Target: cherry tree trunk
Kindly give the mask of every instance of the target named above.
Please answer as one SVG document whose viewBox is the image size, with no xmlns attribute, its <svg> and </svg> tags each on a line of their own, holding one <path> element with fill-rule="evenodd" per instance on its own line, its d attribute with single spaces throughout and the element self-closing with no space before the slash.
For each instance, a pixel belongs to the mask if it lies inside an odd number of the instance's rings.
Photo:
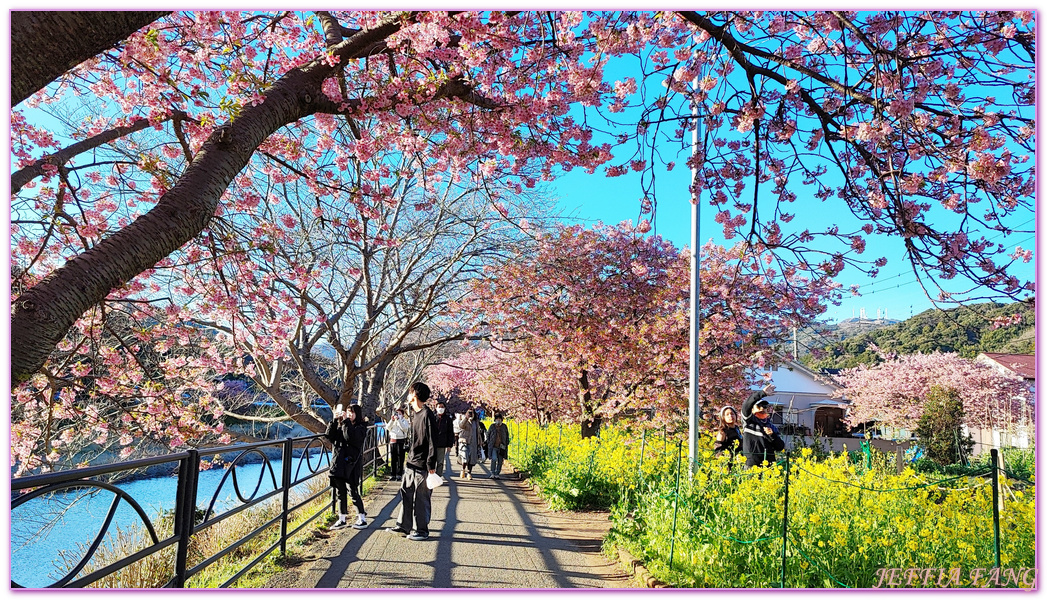
<svg viewBox="0 0 1047 600">
<path fill-rule="evenodd" d="M 373 422 L 379 407 L 381 393 L 384 386 L 387 372 L 391 362 L 391 360 L 381 362 L 370 371 L 365 373 L 361 387 L 361 397 L 360 402 L 364 417 Z"/>
<path fill-rule="evenodd" d="M 151 267 L 200 233 L 210 222 L 222 195 L 234 178 L 246 165 L 257 147 L 276 130 L 309 114 L 311 99 L 319 97 L 323 77 L 303 69 L 289 72 L 266 95 L 265 101 L 247 109 L 228 124 L 215 131 L 174 186 L 162 196 L 153 209 L 97 245 L 72 259 L 19 297 L 12 306 L 12 385 L 17 385 L 37 371 L 76 320 L 92 306 L 104 300 L 109 293 Z"/>
<path fill-rule="evenodd" d="M 77 65 L 113 47 L 139 29 L 169 13 L 165 11 L 65 11 L 56 10 L 38 11 L 16 10 L 11 12 L 11 105 L 15 106 Z"/>
<path fill-rule="evenodd" d="M 587 371 L 583 369 L 578 380 L 579 384 L 579 399 L 582 411 L 581 430 L 582 439 L 598 436 L 602 422 L 602 417 L 593 414 L 592 399 Z"/>
</svg>

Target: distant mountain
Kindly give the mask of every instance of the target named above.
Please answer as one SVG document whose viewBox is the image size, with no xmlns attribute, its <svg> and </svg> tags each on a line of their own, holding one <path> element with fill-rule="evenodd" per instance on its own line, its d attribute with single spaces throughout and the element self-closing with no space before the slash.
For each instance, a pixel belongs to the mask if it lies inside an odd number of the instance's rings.
<svg viewBox="0 0 1047 600">
<path fill-rule="evenodd" d="M 836 324 L 836 330 L 846 337 L 851 337 L 858 334 L 893 325 L 900 323 L 901 321 L 893 319 L 874 319 L 852 318 L 841 321 Z"/>
<path fill-rule="evenodd" d="M 971 359 L 981 352 L 997 352 L 1031 354 L 1035 352 L 1035 312 L 1029 304 L 1018 302 L 1009 304 L 983 303 L 942 311 L 931 309 L 900 322 L 886 319 L 851 319 L 835 324 L 825 324 L 814 330 L 798 332 L 798 346 L 803 346 L 803 352 L 799 353 L 802 362 L 815 369 L 831 369 L 848 368 L 863 364 L 877 364 L 880 359 L 871 346 L 876 345 L 881 351 L 903 354 L 941 352 L 954 352 Z M 992 318 L 1016 314 L 1023 315 L 1020 323 L 997 329 L 991 329 Z"/>
</svg>

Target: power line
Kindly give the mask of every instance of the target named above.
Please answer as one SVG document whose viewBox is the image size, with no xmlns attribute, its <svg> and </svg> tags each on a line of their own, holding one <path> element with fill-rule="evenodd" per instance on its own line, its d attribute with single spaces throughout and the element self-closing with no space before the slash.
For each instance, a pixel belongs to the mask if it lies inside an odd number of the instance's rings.
<svg viewBox="0 0 1047 600">
<path fill-rule="evenodd" d="M 875 286 L 886 281 L 907 275 L 909 272 L 902 272 L 885 278 L 878 278 L 870 285 Z M 1013 231 L 1035 222 L 1035 217 L 1033 217 L 1015 227 Z M 880 289 L 894 289 L 902 285 L 907 285 L 915 283 L 919 280 L 914 279 L 909 281 L 892 287 L 882 288 Z M 1007 234 L 1003 232 L 998 232 L 997 234 L 985 239 L 991 241 L 999 238 Z M 1035 239 L 1035 234 L 1019 241 L 1016 245 L 1021 245 L 1031 240 Z M 876 290 L 874 290 L 868 293 L 876 293 Z"/>
<path fill-rule="evenodd" d="M 892 290 L 919 282 L 919 279 L 913 279 L 908 281 L 899 283 L 892 286 L 883 287 L 878 289 L 874 289 L 863 291 L 859 289 L 859 293 L 863 296 L 872 295 L 888 290 Z M 1018 241 L 1016 245 L 1020 245 L 1036 238 L 1035 234 L 1022 240 Z M 879 280 L 871 284 L 874 288 L 876 285 L 887 280 Z M 905 274 L 900 274 L 892 277 L 898 277 Z"/>
</svg>

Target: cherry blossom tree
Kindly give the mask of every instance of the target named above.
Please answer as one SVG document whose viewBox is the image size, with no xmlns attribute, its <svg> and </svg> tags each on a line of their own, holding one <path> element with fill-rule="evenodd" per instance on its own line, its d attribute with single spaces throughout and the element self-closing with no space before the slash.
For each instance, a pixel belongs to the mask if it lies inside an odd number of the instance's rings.
<svg viewBox="0 0 1047 600">
<path fill-rule="evenodd" d="M 44 87 L 63 73 L 103 51 L 111 48 L 134 32 L 161 17 L 168 12 L 130 11 L 47 11 L 13 10 L 11 14 L 11 36 L 12 64 L 11 75 L 12 105 L 16 105 Z"/>
<path fill-rule="evenodd" d="M 527 407 L 528 412 L 570 415 L 582 424 L 586 436 L 598 430 L 601 420 L 629 408 L 655 408 L 663 419 L 674 419 L 686 401 L 688 358 L 689 263 L 686 256 L 657 236 L 644 237 L 627 222 L 615 227 L 563 227 L 539 238 L 537 248 L 523 252 L 485 280 L 477 280 L 472 296 L 463 305 L 483 323 L 476 330 L 490 337 L 495 351 L 467 356 L 464 365 L 452 362 L 430 376 L 441 375 L 440 389 L 459 387 L 461 392 L 499 408 Z M 779 273 L 740 247 L 728 251 L 710 244 L 703 249 L 699 346 L 701 354 L 700 392 L 705 402 L 737 401 L 752 368 L 773 361 L 772 349 L 793 326 L 803 326 L 825 310 L 825 303 L 839 298 L 838 285 L 826 276 L 812 282 L 793 271 Z M 459 385 L 448 372 L 456 368 L 481 372 Z M 499 337 L 513 337 L 512 343 L 499 343 Z"/>
<path fill-rule="evenodd" d="M 756 256 L 773 249 L 782 263 L 836 276 L 847 263 L 877 271 L 886 259 L 862 257 L 869 240 L 899 237 L 916 274 L 931 291 L 937 278 L 969 280 L 966 297 L 997 293 L 1017 298 L 1031 286 L 1007 270 L 1014 260 L 1029 260 L 1028 250 L 1007 245 L 1033 210 L 1034 21 L 1032 11 L 832 12 L 436 12 L 178 13 L 158 20 L 118 46 L 80 64 L 16 108 L 12 121 L 17 168 L 38 167 L 41 188 L 21 197 L 47 218 L 28 237 L 43 240 L 56 218 L 96 236 L 97 243 L 72 248 L 42 271 L 37 283 L 19 295 L 12 309 L 13 383 L 18 384 L 39 369 L 75 321 L 94 305 L 204 231 L 221 206 L 238 200 L 237 174 L 264 168 L 253 161 L 259 152 L 294 152 L 306 126 L 337 121 L 356 131 L 343 156 L 364 159 L 380 147 L 427 151 L 426 181 L 436 181 L 449 165 L 466 165 L 482 178 L 507 177 L 524 187 L 536 182 L 520 170 L 535 165 L 543 179 L 553 178 L 555 169 L 607 167 L 608 175 L 676 166 L 665 141 L 680 143 L 687 162 L 700 168 L 694 191 L 713 205 L 727 237 L 743 236 Z M 25 110 L 83 98 L 88 116 L 60 134 L 27 119 Z M 847 206 L 856 222 L 813 229 L 793 219 L 828 202 Z M 570 113 L 572 105 L 606 113 L 611 143 L 598 143 L 593 119 Z M 611 81 L 609 61 L 640 57 L 638 76 Z M 116 136 L 127 136 L 133 152 L 116 161 L 95 157 Z M 87 192 L 120 199 L 122 213 L 85 208 Z M 702 149 L 693 157 L 687 148 L 693 106 L 702 122 Z M 653 177 L 646 177 L 644 208 L 653 214 L 658 200 Z M 80 175 L 98 177 L 93 187 L 80 182 Z M 612 160 L 611 142 L 626 150 Z"/>
<path fill-rule="evenodd" d="M 278 156 L 301 151 L 311 132 L 300 128 L 346 126 L 353 142 L 338 148 L 339 161 L 325 169 L 310 165 L 315 195 L 326 199 L 335 168 L 351 159 L 365 161 L 382 148 L 426 157 L 417 176 L 426 186 L 438 185 L 446 172 L 472 168 L 481 180 L 506 175 L 519 187 L 536 184 L 527 167 L 537 164 L 572 166 L 594 166 L 609 156 L 606 150 L 592 147 L 583 129 L 564 116 L 548 123 L 548 116 L 566 113 L 570 77 L 544 77 L 582 69 L 548 44 L 550 33 L 539 16 L 440 12 L 256 14 L 206 12 L 177 14 L 131 36 L 121 49 L 84 62 L 26 103 L 31 107 L 81 96 L 116 107 L 80 123 L 67 137 L 88 140 L 115 128 L 131 128 L 143 118 L 160 129 L 159 139 L 129 140 L 136 159 L 95 162 L 89 159 L 55 166 L 48 156 L 60 147 L 56 137 L 17 114 L 13 119 L 16 159 L 21 169 L 42 159 L 49 164 L 43 190 L 32 192 L 32 210 L 53 220 L 69 204 L 85 204 L 88 193 L 134 199 L 132 207 L 121 206 L 126 224 L 117 226 L 115 211 L 84 210 L 85 216 L 67 225 L 98 235 L 97 242 L 78 251 L 14 300 L 11 335 L 20 351 L 12 356 L 15 385 L 39 369 L 68 328 L 90 307 L 203 232 L 222 205 L 260 200 L 252 194 L 239 195 L 237 180 L 274 167 L 249 163 L 259 151 Z M 358 205 L 382 201 L 382 189 L 358 193 Z M 80 184 L 80 173 L 96 178 L 97 187 Z M 29 236 L 46 240 L 46 224 Z M 185 119 L 171 119 L 178 110 L 189 114 Z M 98 150 L 101 146 L 86 144 L 81 151 Z M 277 180 L 289 174 L 276 167 Z M 515 49 L 534 45 L 521 56 Z M 531 72 L 546 73 L 537 82 Z"/>
<path fill-rule="evenodd" d="M 490 182 L 483 191 L 473 184 L 431 186 L 425 191 L 411 174 L 417 159 L 382 152 L 366 163 L 348 162 L 339 181 L 344 195 L 362 187 L 388 188 L 386 200 L 354 211 L 316 210 L 316 200 L 309 186 L 287 181 L 278 208 L 259 205 L 258 228 L 230 227 L 223 244 L 226 249 L 219 270 L 209 266 L 181 275 L 202 297 L 200 322 L 225 333 L 231 343 L 252 358 L 250 377 L 288 416 L 311 431 L 320 432 L 326 425 L 302 395 L 288 393 L 285 383 L 288 375 L 299 374 L 311 390 L 308 397 L 322 398 L 329 406 L 359 401 L 367 417 L 378 411 L 387 372 L 399 357 L 464 338 L 463 327 L 445 309 L 465 292 L 465 284 L 485 265 L 493 263 L 522 233 L 506 216 L 510 212 L 537 210 L 530 195 L 521 195 L 494 207 L 490 196 L 497 188 Z M 282 232 L 273 243 L 257 229 L 276 221 Z M 316 354 L 322 346 L 334 360 L 335 369 L 319 368 Z M 424 213 L 415 209 L 418 202 L 429 203 Z M 299 169 L 297 163 L 284 162 L 284 169 Z M 323 214 L 335 215 L 328 223 Z"/>
<path fill-rule="evenodd" d="M 561 368 L 549 368 L 540 361 L 532 358 L 522 350 L 508 347 L 504 349 L 486 348 L 464 352 L 426 368 L 426 379 L 434 393 L 443 398 L 459 398 L 472 405 L 490 407 L 504 412 L 514 418 L 535 420 L 540 424 L 577 421 L 577 412 L 573 407 L 577 392 L 570 385 L 570 378 L 565 379 Z"/>
<path fill-rule="evenodd" d="M 924 402 L 933 385 L 958 393 L 963 405 L 965 422 L 968 427 L 1004 430 L 1021 419 L 1024 404 L 1031 401 L 1030 392 L 1019 375 L 1001 372 L 953 353 L 931 353 L 896 356 L 884 356 L 885 361 L 873 367 L 861 366 L 843 371 L 836 379 L 842 388 L 835 392 L 836 396 L 851 401 L 846 421 L 852 424 L 876 421 L 895 427 L 914 430 L 924 410 Z"/>
<path fill-rule="evenodd" d="M 993 296 L 1020 299 L 1033 285 L 1009 271 L 1014 262 L 1028 262 L 1030 253 L 1011 241 L 1029 236 L 1034 202 L 1034 20 L 1032 11 L 712 11 L 610 15 L 594 19 L 589 30 L 611 47 L 640 51 L 639 75 L 615 83 L 617 98 L 606 110 L 626 115 L 630 107 L 642 112 L 637 129 L 618 133 L 637 142 L 632 156 L 618 152 L 608 170 L 612 176 L 674 159 L 666 152 L 675 144 L 698 172 L 693 191 L 709 203 L 728 240 L 742 237 L 758 255 L 766 247 L 796 265 L 835 275 L 848 263 L 877 274 L 887 260 L 865 252 L 898 240 L 917 279 L 932 300 L 947 301 Z M 845 207 L 855 218 L 822 224 L 806 218 L 815 211 Z M 702 124 L 698 153 L 691 154 L 692 110 Z M 645 180 L 645 195 L 654 209 L 658 196 L 653 175 Z M 949 291 L 939 287 L 941 280 L 951 280 Z"/>
<path fill-rule="evenodd" d="M 165 446 L 178 450 L 190 445 L 227 443 L 231 436 L 224 431 L 222 403 L 217 398 L 223 385 L 220 377 L 235 368 L 219 343 L 213 341 L 213 333 L 192 324 L 188 314 L 174 307 L 144 303 L 112 301 L 84 316 L 58 347 L 48 366 L 11 394 L 11 464 L 16 475 L 87 464 L 96 459 L 129 458 L 137 451 L 154 451 Z"/>
</svg>

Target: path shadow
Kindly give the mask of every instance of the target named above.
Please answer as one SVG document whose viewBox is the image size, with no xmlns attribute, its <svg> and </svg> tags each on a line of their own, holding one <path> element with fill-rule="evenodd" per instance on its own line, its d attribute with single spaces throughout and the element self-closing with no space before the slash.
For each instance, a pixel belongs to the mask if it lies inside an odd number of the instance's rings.
<svg viewBox="0 0 1047 600">
<path fill-rule="evenodd" d="M 578 581 L 592 578 L 593 574 L 572 565 L 561 564 L 555 553 L 598 553 L 602 545 L 602 538 L 567 538 L 557 535 L 562 529 L 548 525 L 536 523 L 530 512 L 545 511 L 546 505 L 527 496 L 526 482 L 508 479 L 493 480 L 487 467 L 479 464 L 473 471 L 479 478 L 463 485 L 454 476 L 452 456 L 447 455 L 445 466 L 448 492 L 442 528 L 432 531 L 436 547 L 434 559 L 416 564 L 432 568 L 432 577 L 402 576 L 397 581 L 397 587 L 449 589 L 454 587 L 489 586 L 499 587 L 500 580 L 495 572 L 516 573 L 532 573 L 552 581 L 555 588 L 574 588 Z M 336 555 L 323 557 L 331 562 L 316 583 L 315 588 L 338 588 L 354 563 L 369 560 L 363 549 L 373 535 L 390 536 L 379 524 L 390 523 L 399 509 L 399 489 L 397 485 L 394 491 L 384 487 L 374 501 L 385 503 L 372 515 L 368 515 L 373 524 L 367 529 L 353 532 Z M 535 549 L 535 557 L 519 564 L 460 564 L 451 559 L 456 554 L 455 543 L 468 547 L 473 544 L 494 548 Z M 519 521 L 507 524 L 518 529 L 512 533 L 500 531 L 502 523 L 484 520 L 470 521 L 464 531 L 459 520 L 462 502 L 482 502 L 485 494 L 498 494 L 499 500 L 508 502 L 500 511 L 512 510 Z M 476 580 L 475 568 L 492 569 L 491 579 Z M 501 585 L 509 585 L 514 578 L 511 574 Z M 503 556 L 507 553 L 502 549 L 499 554 Z M 385 486 L 396 486 L 391 481 Z"/>
</svg>

